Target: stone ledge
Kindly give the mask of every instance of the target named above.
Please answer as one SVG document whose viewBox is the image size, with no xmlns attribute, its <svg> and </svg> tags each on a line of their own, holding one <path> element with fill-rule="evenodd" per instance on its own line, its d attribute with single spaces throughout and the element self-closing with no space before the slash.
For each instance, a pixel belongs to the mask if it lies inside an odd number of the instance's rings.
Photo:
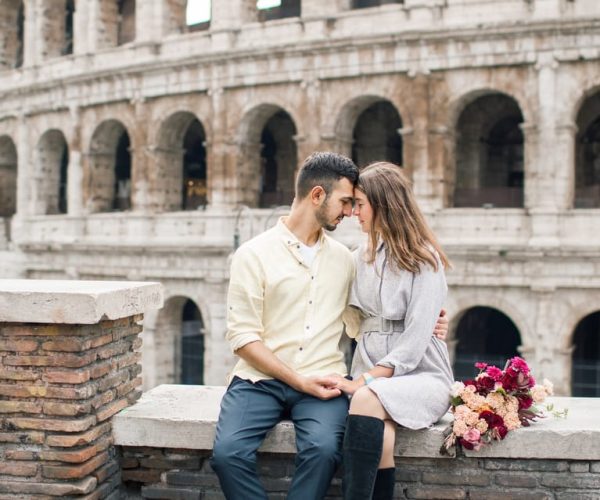
<svg viewBox="0 0 600 500">
<path fill-rule="evenodd" d="M 122 411 L 113 418 L 113 433 L 115 444 L 124 446 L 210 450 L 213 443 L 220 402 L 226 387 L 216 386 L 161 385 L 145 393 L 135 405 Z M 549 417 L 529 427 L 512 432 L 505 440 L 484 448 L 478 452 L 467 452 L 467 456 L 503 458 L 600 460 L 600 399 L 586 398 L 550 398 L 557 408 L 569 408 L 569 415 L 566 419 Z M 449 414 L 432 428 L 420 431 L 400 430 L 397 434 L 395 454 L 399 457 L 440 458 L 439 452 L 443 439 L 443 430 L 450 420 Z M 268 435 L 259 451 L 274 453 L 295 453 L 295 438 L 291 422 L 285 421 L 276 426 Z"/>
<path fill-rule="evenodd" d="M 158 283 L 142 282 L 44 280 L 20 280 L 0 280 L 0 322 L 60 324 L 95 324 L 104 319 L 114 320 L 140 314 L 150 309 L 159 309 L 163 304 L 162 286 Z"/>
</svg>

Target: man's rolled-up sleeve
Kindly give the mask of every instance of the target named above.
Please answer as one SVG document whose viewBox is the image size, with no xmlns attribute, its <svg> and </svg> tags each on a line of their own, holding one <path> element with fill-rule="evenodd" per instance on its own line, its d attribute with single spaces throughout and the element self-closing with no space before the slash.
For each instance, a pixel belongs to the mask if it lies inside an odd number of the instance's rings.
<svg viewBox="0 0 600 500">
<path fill-rule="evenodd" d="M 227 298 L 227 330 L 226 337 L 233 352 L 252 342 L 262 341 L 263 331 L 264 277 L 262 266 L 254 254 L 246 248 L 242 247 L 237 251 L 232 260 L 228 293 Z"/>
</svg>

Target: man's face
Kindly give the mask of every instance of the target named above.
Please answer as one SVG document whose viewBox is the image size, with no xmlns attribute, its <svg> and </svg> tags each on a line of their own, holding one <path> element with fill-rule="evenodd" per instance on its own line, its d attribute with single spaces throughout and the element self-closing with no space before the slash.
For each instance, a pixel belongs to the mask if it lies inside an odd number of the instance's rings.
<svg viewBox="0 0 600 500">
<path fill-rule="evenodd" d="M 351 182 L 344 177 L 333 184 L 332 192 L 325 199 L 321 205 L 317 210 L 315 216 L 321 227 L 329 231 L 333 231 L 344 217 L 348 217 L 352 215 L 352 207 L 354 190 Z"/>
</svg>

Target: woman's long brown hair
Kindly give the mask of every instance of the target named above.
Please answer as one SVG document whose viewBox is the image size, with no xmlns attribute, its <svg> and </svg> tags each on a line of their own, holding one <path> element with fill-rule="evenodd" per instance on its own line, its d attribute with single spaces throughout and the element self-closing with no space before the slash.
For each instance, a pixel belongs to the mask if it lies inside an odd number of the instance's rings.
<svg viewBox="0 0 600 500">
<path fill-rule="evenodd" d="M 373 218 L 369 234 L 370 246 L 367 256 L 367 262 L 374 262 L 379 238 L 385 243 L 391 261 L 400 269 L 418 273 L 422 264 L 430 264 L 437 272 L 438 264 L 436 252 L 444 268 L 448 268 L 450 263 L 433 233 L 427 224 L 414 196 L 409 181 L 399 166 L 386 162 L 378 162 L 370 165 L 361 171 L 357 186 L 366 196 L 373 210 Z"/>
</svg>

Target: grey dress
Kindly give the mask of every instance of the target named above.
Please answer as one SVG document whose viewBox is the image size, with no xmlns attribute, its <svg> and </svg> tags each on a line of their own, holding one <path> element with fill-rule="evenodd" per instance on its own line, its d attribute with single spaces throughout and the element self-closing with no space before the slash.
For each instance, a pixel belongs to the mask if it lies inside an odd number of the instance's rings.
<svg viewBox="0 0 600 500">
<path fill-rule="evenodd" d="M 355 251 L 356 275 L 350 294 L 349 307 L 359 310 L 361 318 L 356 347 L 350 374 L 355 378 L 377 365 L 393 368 L 395 373 L 389 378 L 378 378 L 369 385 L 393 420 L 405 427 L 413 429 L 425 428 L 439 420 L 449 408 L 450 386 L 454 382 L 446 344 L 432 335 L 433 330 L 447 293 L 447 286 L 442 265 L 439 261 L 437 272 L 430 265 L 422 265 L 418 274 L 396 269 L 387 257 L 385 245 L 381 243 L 377 250 L 375 262 L 368 265 L 361 256 L 365 251 L 364 245 Z"/>
</svg>

